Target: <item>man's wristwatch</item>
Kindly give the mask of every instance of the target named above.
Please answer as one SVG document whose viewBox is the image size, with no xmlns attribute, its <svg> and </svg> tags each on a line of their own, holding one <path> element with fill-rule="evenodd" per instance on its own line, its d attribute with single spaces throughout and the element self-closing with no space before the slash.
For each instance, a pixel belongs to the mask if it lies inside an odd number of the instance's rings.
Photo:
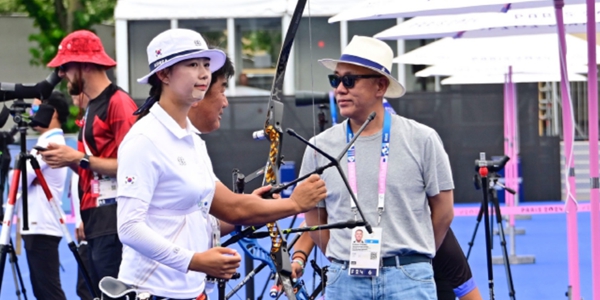
<svg viewBox="0 0 600 300">
<path fill-rule="evenodd" d="M 80 160 L 79 165 L 80 168 L 84 169 L 88 169 L 90 164 L 89 157 L 90 156 L 86 153 L 84 153 L 84 157 Z"/>
</svg>

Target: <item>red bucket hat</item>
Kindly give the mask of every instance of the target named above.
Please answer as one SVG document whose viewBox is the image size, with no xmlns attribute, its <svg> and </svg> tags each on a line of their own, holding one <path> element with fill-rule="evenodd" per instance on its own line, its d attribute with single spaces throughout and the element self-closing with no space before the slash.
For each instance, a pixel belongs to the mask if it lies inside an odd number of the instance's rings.
<svg viewBox="0 0 600 300">
<path fill-rule="evenodd" d="M 99 37 L 90 31 L 84 30 L 78 30 L 66 36 L 60 43 L 56 56 L 48 63 L 47 67 L 55 68 L 67 63 L 71 62 L 88 63 L 92 63 L 110 68 L 116 66 L 116 62 L 107 55 Z"/>
</svg>

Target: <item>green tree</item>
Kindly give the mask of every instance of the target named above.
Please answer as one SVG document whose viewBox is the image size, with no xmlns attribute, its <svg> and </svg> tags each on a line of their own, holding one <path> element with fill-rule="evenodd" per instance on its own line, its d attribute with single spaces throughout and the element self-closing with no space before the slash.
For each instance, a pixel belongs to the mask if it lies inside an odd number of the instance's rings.
<svg viewBox="0 0 600 300">
<path fill-rule="evenodd" d="M 67 34 L 76 30 L 84 29 L 93 31 L 92 26 L 105 22 L 112 21 L 115 7 L 117 0 L 0 0 L 0 13 L 13 12 L 24 12 L 33 19 L 35 27 L 39 28 L 39 32 L 30 35 L 28 39 L 36 44 L 28 50 L 31 55 L 30 64 L 36 66 L 46 66 L 56 54 L 61 41 Z M 80 115 L 77 107 L 71 106 L 71 114 L 63 129 L 68 133 L 77 132 L 79 129 L 74 120 Z M 64 81 L 60 88 L 64 92 L 66 92 L 66 87 Z"/>
<path fill-rule="evenodd" d="M 20 5 L 17 2 L 17 0 L 0 0 L 0 15 L 4 15 L 16 13 L 21 13 L 25 12 L 24 7 Z"/>
<path fill-rule="evenodd" d="M 254 30 L 250 31 L 246 31 L 242 32 L 242 47 L 243 53 L 249 57 L 253 57 L 258 54 L 267 53 L 271 55 L 271 67 L 275 67 L 276 61 L 279 54 L 279 50 L 281 46 L 281 38 L 282 36 L 280 31 L 272 30 Z"/>
<path fill-rule="evenodd" d="M 34 42 L 38 45 L 29 49 L 32 56 L 30 61 L 31 65 L 45 66 L 56 54 L 60 41 L 69 33 L 73 31 L 83 29 L 92 30 L 93 26 L 112 19 L 113 17 L 116 0 L 16 0 L 18 4 L 23 6 L 28 15 L 34 20 L 34 26 L 38 27 L 41 32 L 29 36 L 29 40 Z"/>
</svg>

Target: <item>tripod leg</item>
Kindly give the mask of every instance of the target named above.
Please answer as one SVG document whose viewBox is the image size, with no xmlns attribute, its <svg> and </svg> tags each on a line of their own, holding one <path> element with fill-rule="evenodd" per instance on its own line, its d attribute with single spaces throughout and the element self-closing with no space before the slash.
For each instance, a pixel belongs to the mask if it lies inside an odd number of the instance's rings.
<svg viewBox="0 0 600 300">
<path fill-rule="evenodd" d="M 16 268 L 13 260 L 12 259 L 10 260 L 12 273 L 13 275 L 13 279 L 16 291 L 15 292 L 16 295 L 19 300 L 21 299 L 21 291 L 19 288 L 19 281 L 17 277 L 17 268 Z M 11 255 L 12 257 L 12 254 Z"/>
<path fill-rule="evenodd" d="M 495 300 L 494 291 L 493 270 L 491 252 L 490 243 L 491 239 L 490 232 L 490 226 L 489 205 L 488 198 L 489 194 L 488 189 L 488 178 L 482 175 L 481 179 L 482 181 L 483 197 L 484 217 L 485 234 L 486 246 L 486 261 L 488 277 L 488 283 L 490 298 L 490 300 Z"/>
<path fill-rule="evenodd" d="M 496 197 L 492 197 L 491 200 L 494 206 L 496 214 L 496 219 L 503 255 L 503 259 L 505 267 L 508 284 L 509 296 L 511 300 L 515 300 L 515 293 L 510 265 L 509 256 L 507 249 L 505 236 L 502 221 L 502 217 L 500 207 L 498 201 Z"/>
<path fill-rule="evenodd" d="M 65 219 L 66 219 L 64 212 L 57 202 L 49 188 L 47 183 L 42 173 L 38 162 L 32 155 L 28 155 L 27 158 L 29 160 L 41 187 L 52 208 L 55 215 L 60 223 L 63 234 L 71 251 L 72 252 L 89 290 L 93 298 L 99 298 L 97 290 L 93 285 L 90 275 L 79 254 L 78 248 L 69 231 L 66 225 Z"/>
<path fill-rule="evenodd" d="M 27 296 L 25 286 L 20 268 L 18 264 L 18 259 L 15 252 L 14 248 L 12 245 L 12 240 L 10 241 L 9 250 L 9 256 L 10 254 L 9 262 L 11 263 L 11 267 L 13 271 L 13 278 L 15 282 L 16 292 L 18 297 L 21 293 L 22 294 L 25 300 L 27 300 Z M 19 286 L 21 287 L 19 291 Z"/>
<path fill-rule="evenodd" d="M 19 168 L 15 169 L 10 187 L 8 198 L 6 205 L 6 212 L 5 210 L 2 226 L 0 233 L 0 292 L 1 290 L 1 284 L 3 280 L 4 271 L 6 259 L 9 252 L 11 246 L 10 237 L 10 231 L 12 223 L 12 220 L 16 204 L 16 198 L 19 185 L 20 172 Z"/>
<path fill-rule="evenodd" d="M 476 221 L 476 223 L 472 237 L 469 243 L 468 242 L 469 247 L 466 257 L 467 261 L 469 259 L 472 248 L 473 247 L 476 235 L 479 226 L 483 215 L 484 204 L 482 201 L 478 215 Z"/>
</svg>

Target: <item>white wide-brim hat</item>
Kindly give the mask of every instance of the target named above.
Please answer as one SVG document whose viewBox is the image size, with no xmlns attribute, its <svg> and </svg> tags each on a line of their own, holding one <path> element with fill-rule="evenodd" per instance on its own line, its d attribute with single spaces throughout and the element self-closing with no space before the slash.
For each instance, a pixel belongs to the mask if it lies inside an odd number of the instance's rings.
<svg viewBox="0 0 600 300">
<path fill-rule="evenodd" d="M 223 51 L 216 49 L 209 49 L 206 42 L 198 32 L 191 30 L 190 29 L 170 29 L 163 32 L 156 36 L 148 45 L 147 50 L 148 61 L 150 72 L 143 77 L 138 79 L 138 83 L 148 83 L 148 79 L 157 72 L 184 60 L 196 58 L 206 58 L 210 59 L 210 69 L 211 73 L 217 70 L 223 66 L 226 60 L 226 55 Z"/>
<path fill-rule="evenodd" d="M 392 76 L 390 71 L 393 63 L 393 51 L 385 42 L 371 37 L 361 36 L 354 36 L 341 55 L 340 59 L 322 59 L 318 61 L 329 69 L 335 71 L 337 64 L 340 63 L 352 64 L 373 70 L 388 78 L 389 85 L 384 96 L 391 98 L 399 98 L 405 94 L 405 88 L 397 79 Z"/>
</svg>

